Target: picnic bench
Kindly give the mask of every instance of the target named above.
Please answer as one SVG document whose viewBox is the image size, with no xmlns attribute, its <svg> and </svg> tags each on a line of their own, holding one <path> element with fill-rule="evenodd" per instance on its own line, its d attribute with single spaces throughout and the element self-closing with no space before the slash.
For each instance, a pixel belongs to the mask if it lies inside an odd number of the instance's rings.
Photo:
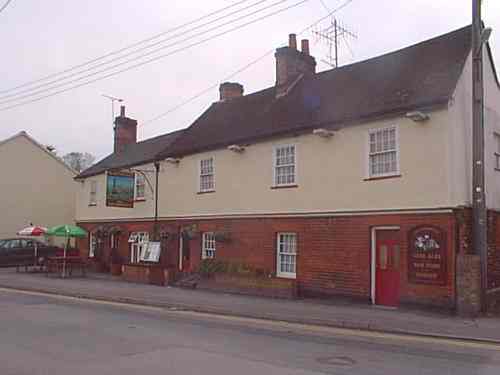
<svg viewBox="0 0 500 375">
<path fill-rule="evenodd" d="M 47 277 L 51 274 L 59 274 L 63 276 L 71 276 L 74 270 L 79 270 L 82 276 L 86 276 L 86 272 L 87 262 L 82 258 L 78 256 L 70 256 L 68 257 L 59 256 L 55 257 L 48 257 L 45 266 L 46 275 Z"/>
</svg>

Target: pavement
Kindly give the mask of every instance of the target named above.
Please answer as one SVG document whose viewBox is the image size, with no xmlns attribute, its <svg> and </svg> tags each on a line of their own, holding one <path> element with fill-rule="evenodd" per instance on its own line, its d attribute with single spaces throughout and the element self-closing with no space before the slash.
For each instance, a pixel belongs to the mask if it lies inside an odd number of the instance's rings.
<svg viewBox="0 0 500 375">
<path fill-rule="evenodd" d="M 447 314 L 402 309 L 390 310 L 374 306 L 333 301 L 307 299 L 295 300 L 286 300 L 227 294 L 177 288 L 128 283 L 115 278 L 90 275 L 86 278 L 59 278 L 47 277 L 43 274 L 16 272 L 11 269 L 1 269 L 0 274 L 0 288 L 38 292 L 94 300 L 107 301 L 225 315 L 313 325 L 423 336 L 479 341 L 500 344 L 500 319 L 492 317 L 483 317 L 476 319 L 467 319 Z"/>
<path fill-rule="evenodd" d="M 400 335 L 396 337 L 370 332 L 323 327 L 313 330 L 286 323 L 164 309 L 144 306 L 136 306 L 23 292 L 0 290 L 0 374 L 5 375 L 53 375 L 78 374 L 121 375 L 165 373 L 171 375 L 219 374 L 234 373 L 241 375 L 267 374 L 286 375 L 359 374 L 380 375 L 404 374 L 409 375 L 473 374 L 498 375 L 500 370 L 500 346 L 496 345 Z"/>
</svg>

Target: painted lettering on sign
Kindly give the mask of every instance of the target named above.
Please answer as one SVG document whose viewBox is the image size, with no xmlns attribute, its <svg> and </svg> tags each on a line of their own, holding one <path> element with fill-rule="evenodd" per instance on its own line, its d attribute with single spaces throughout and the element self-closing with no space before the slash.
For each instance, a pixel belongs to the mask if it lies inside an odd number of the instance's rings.
<svg viewBox="0 0 500 375">
<path fill-rule="evenodd" d="M 437 227 L 431 226 L 419 226 L 410 231 L 408 243 L 408 276 L 409 282 L 425 284 L 446 285 L 447 279 L 446 254 L 446 236 L 444 231 Z"/>
</svg>

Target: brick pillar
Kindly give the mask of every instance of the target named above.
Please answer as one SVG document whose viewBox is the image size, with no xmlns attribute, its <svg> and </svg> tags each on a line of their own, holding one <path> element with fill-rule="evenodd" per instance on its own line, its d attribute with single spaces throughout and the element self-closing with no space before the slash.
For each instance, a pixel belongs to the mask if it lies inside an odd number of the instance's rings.
<svg viewBox="0 0 500 375">
<path fill-rule="evenodd" d="M 473 317 L 478 316 L 481 310 L 481 265 L 479 255 L 459 253 L 457 257 L 456 264 L 456 276 L 457 310 L 458 314 L 461 316 Z"/>
<path fill-rule="evenodd" d="M 471 246 L 472 230 L 472 209 L 464 207 L 455 211 L 458 236 L 458 252 L 456 260 L 456 301 L 457 313 L 462 316 L 476 316 L 480 313 L 481 307 L 481 268 L 479 255 L 475 254 Z"/>
</svg>

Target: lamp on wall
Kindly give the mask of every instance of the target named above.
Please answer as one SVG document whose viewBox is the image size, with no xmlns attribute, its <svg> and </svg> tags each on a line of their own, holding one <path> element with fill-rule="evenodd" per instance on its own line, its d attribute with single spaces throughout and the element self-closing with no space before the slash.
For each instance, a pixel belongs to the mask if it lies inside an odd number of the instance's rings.
<svg viewBox="0 0 500 375">
<path fill-rule="evenodd" d="M 313 132 L 314 135 L 317 135 L 323 138 L 329 138 L 333 136 L 335 132 L 334 131 L 323 128 L 317 128 L 319 129 L 314 129 Z"/>
<path fill-rule="evenodd" d="M 227 147 L 228 150 L 238 153 L 242 153 L 245 149 L 245 147 L 243 146 L 234 144 Z"/>
<path fill-rule="evenodd" d="M 177 158 L 170 157 L 165 159 L 165 162 L 172 164 L 177 164 L 181 161 L 179 160 L 181 159 Z"/>
<path fill-rule="evenodd" d="M 419 111 L 412 111 L 407 113 L 406 112 L 406 117 L 414 121 L 415 122 L 424 122 L 430 119 L 430 116 L 427 114 L 423 112 Z"/>
</svg>

